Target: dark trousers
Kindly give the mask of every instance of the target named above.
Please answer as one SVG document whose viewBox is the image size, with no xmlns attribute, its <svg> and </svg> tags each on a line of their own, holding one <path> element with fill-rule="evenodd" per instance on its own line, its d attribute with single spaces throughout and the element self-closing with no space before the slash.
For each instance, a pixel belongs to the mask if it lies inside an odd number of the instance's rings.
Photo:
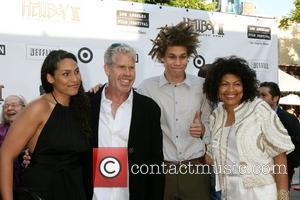
<svg viewBox="0 0 300 200">
<path fill-rule="evenodd" d="M 210 193 L 211 197 L 211 200 L 221 200 L 221 191 L 216 191 L 215 188 L 215 183 L 216 183 L 215 179 L 215 175 L 212 169 L 211 180 L 211 184 L 210 182 L 211 186 L 211 192 L 210 190 L 211 194 Z"/>
<path fill-rule="evenodd" d="M 170 173 L 173 171 L 170 171 L 170 172 L 166 174 L 165 191 L 164 200 L 209 200 L 210 198 L 210 174 L 208 173 L 202 173 L 196 174 L 188 173 L 184 174 L 177 171 L 177 173 Z"/>
</svg>

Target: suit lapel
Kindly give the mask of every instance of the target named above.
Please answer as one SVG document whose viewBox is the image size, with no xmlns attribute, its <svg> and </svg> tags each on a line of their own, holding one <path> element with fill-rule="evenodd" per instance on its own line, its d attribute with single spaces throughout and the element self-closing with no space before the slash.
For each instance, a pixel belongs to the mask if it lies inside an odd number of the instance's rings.
<svg viewBox="0 0 300 200">
<path fill-rule="evenodd" d="M 98 133 L 99 123 L 100 111 L 102 92 L 105 86 L 104 84 L 97 93 L 92 96 L 91 104 L 92 112 L 91 110 L 92 116 L 92 121 L 93 131 L 93 135 L 91 143 L 93 147 L 98 147 Z"/>
<path fill-rule="evenodd" d="M 128 153 L 129 155 L 134 152 L 134 146 L 136 138 L 136 134 L 138 129 L 138 120 L 140 116 L 139 115 L 140 110 L 139 105 L 139 97 L 137 93 L 133 90 L 133 98 L 132 111 L 131 122 L 129 131 L 128 144 Z"/>
<path fill-rule="evenodd" d="M 282 112 L 281 108 L 278 106 L 277 111 L 276 110 L 277 115 L 280 115 Z"/>
</svg>

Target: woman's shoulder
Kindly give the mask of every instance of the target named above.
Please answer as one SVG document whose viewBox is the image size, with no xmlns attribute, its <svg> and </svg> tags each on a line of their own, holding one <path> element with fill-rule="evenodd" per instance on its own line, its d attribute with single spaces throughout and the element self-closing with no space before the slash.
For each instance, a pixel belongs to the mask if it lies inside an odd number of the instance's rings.
<svg viewBox="0 0 300 200">
<path fill-rule="evenodd" d="M 263 100 L 258 98 L 257 98 L 251 102 L 248 110 L 251 114 L 252 112 L 258 119 L 263 121 L 272 119 L 276 115 L 277 115 L 275 111 L 271 108 L 269 104 Z M 251 116 L 253 116 L 252 114 Z"/>
<path fill-rule="evenodd" d="M 261 99 L 257 98 L 252 102 L 252 106 L 254 107 L 255 110 L 255 107 L 257 112 L 262 114 L 268 112 L 269 112 L 273 113 L 274 111 L 270 106 L 268 103 Z"/>
<path fill-rule="evenodd" d="M 239 112 L 241 111 L 245 113 L 243 114 L 250 112 L 252 113 L 259 112 L 257 113 L 266 112 L 272 111 L 272 108 L 263 100 L 259 98 L 255 98 L 252 100 L 248 100 L 250 101 L 245 102 L 239 106 L 239 107 L 235 110 Z"/>
<path fill-rule="evenodd" d="M 25 110 L 30 111 L 30 113 L 35 114 L 33 113 L 39 114 L 46 113 L 52 110 L 55 105 L 55 103 L 51 102 L 46 93 L 45 95 L 43 95 L 29 103 L 26 107 Z"/>
</svg>

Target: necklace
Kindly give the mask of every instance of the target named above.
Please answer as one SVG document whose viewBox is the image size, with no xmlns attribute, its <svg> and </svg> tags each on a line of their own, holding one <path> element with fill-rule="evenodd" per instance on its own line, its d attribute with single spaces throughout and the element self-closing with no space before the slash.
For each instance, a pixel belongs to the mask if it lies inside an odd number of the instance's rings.
<svg viewBox="0 0 300 200">
<path fill-rule="evenodd" d="M 51 94 L 56 103 L 63 106 L 68 107 L 70 105 L 65 105 L 58 102 L 53 93 L 52 91 Z"/>
<path fill-rule="evenodd" d="M 58 103 L 58 102 L 53 93 L 52 91 L 51 94 L 56 103 Z"/>
<path fill-rule="evenodd" d="M 222 157 L 224 151 L 222 152 L 223 147 L 224 145 L 222 143 L 222 138 L 224 133 L 225 119 L 225 113 L 224 111 L 223 116 L 222 129 L 220 134 L 219 145 L 218 143 L 219 149 L 219 156 L 221 168 L 221 175 L 219 179 L 219 181 L 222 185 L 222 197 L 224 193 L 224 196 L 225 200 L 227 199 L 227 178 L 225 169 L 227 169 L 228 150 L 229 144 L 229 137 L 232 131 L 233 125 L 234 127 L 234 122 L 232 123 L 230 127 L 226 138 L 225 139 L 225 151 L 224 160 L 222 159 L 223 155 Z M 227 117 L 226 115 L 226 119 L 227 121 Z"/>
</svg>

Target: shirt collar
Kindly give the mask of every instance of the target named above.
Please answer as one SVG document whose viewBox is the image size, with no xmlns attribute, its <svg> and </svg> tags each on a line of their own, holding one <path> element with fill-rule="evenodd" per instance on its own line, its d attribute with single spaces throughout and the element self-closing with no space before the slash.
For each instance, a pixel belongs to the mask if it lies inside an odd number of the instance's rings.
<svg viewBox="0 0 300 200">
<path fill-rule="evenodd" d="M 190 87 L 192 86 L 192 79 L 190 75 L 189 74 L 185 74 L 186 76 L 183 82 L 181 83 L 176 84 L 176 85 L 180 85 L 185 84 Z M 167 84 L 170 84 L 168 80 L 166 78 L 164 74 L 162 74 L 159 78 L 159 87 L 161 87 Z"/>
<path fill-rule="evenodd" d="M 102 97 L 104 101 L 104 102 L 108 102 L 111 103 L 112 101 L 106 97 L 105 92 L 105 91 L 108 86 L 108 84 L 105 84 L 104 89 L 102 91 Z M 131 87 L 130 93 L 128 97 L 122 104 L 125 103 L 131 103 L 133 99 L 133 90 Z"/>
</svg>

